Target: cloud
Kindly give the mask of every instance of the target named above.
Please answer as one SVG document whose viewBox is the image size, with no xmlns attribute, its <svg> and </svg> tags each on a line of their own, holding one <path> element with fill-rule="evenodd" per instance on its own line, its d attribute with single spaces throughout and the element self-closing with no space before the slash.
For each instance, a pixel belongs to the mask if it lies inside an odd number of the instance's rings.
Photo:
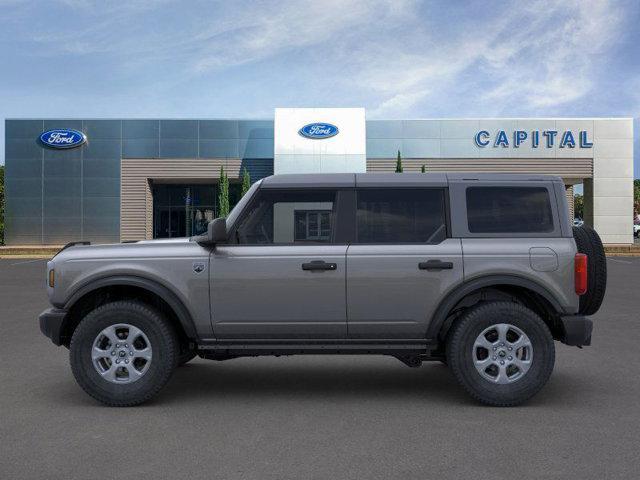
<svg viewBox="0 0 640 480">
<path fill-rule="evenodd" d="M 501 4 L 441 4 L 408 0 L 326 0 L 322 2 L 280 1 L 193 2 L 188 9 L 176 1 L 107 3 L 84 0 L 63 0 L 59 7 L 70 11 L 64 18 L 35 17 L 33 28 L 20 30 L 16 41 L 36 44 L 28 53 L 32 56 L 79 55 L 87 58 L 108 55 L 112 58 L 111 73 L 116 77 L 120 71 L 133 76 L 148 70 L 167 85 L 178 85 L 194 78 L 222 78 L 235 68 L 263 65 L 261 74 L 275 76 L 276 64 L 295 75 L 299 86 L 325 79 L 332 87 L 326 96 L 339 95 L 343 103 L 361 102 L 368 107 L 370 116 L 409 115 L 425 111 L 426 106 L 449 105 L 454 115 L 482 112 L 550 113 L 581 100 L 593 90 L 598 75 L 606 66 L 608 49 L 617 42 L 623 29 L 625 9 L 615 2 L 606 0 L 547 0 Z M 7 30 L 4 41 L 14 38 L 15 31 Z"/>
<path fill-rule="evenodd" d="M 209 31 L 197 35 L 199 58 L 195 65 L 196 70 L 203 71 L 228 67 L 262 60 L 287 52 L 308 49 L 315 54 L 320 54 L 324 51 L 328 55 L 334 53 L 337 45 L 354 39 L 354 32 L 366 30 L 376 19 L 383 18 L 396 22 L 403 18 L 414 3 L 404 0 L 389 1 L 377 0 L 325 0 L 321 2 L 281 2 L 263 5 L 259 10 L 269 12 L 265 15 L 246 15 L 245 10 L 235 11 L 230 14 L 231 19 L 223 23 L 226 27 L 215 26 Z"/>
<path fill-rule="evenodd" d="M 367 115 L 371 118 L 379 118 L 392 116 L 396 116 L 399 112 L 403 112 L 408 110 L 428 96 L 429 92 L 428 90 L 423 90 L 419 91 L 413 91 L 410 93 L 399 93 L 381 103 L 375 108 L 368 110 Z"/>
<path fill-rule="evenodd" d="M 393 110 L 396 115 L 407 113 L 430 97 L 424 92 L 431 92 L 431 100 L 441 103 L 442 98 L 460 97 L 459 102 L 464 104 L 463 96 L 482 96 L 478 110 L 493 111 L 497 102 L 501 102 L 503 111 L 516 110 L 522 112 L 544 113 L 575 102 L 588 95 L 596 83 L 595 77 L 606 62 L 606 51 L 619 39 L 623 20 L 621 10 L 607 1 L 583 1 L 575 0 L 563 2 L 544 1 L 512 4 L 498 15 L 477 21 L 468 20 L 449 30 L 447 38 L 434 39 L 439 30 L 430 23 L 420 28 L 413 25 L 406 27 L 413 37 L 421 38 L 421 44 L 429 46 L 438 43 L 438 48 L 408 49 L 405 42 L 400 41 L 376 50 L 361 60 L 363 67 L 360 80 L 375 92 L 381 93 L 382 99 L 372 113 L 383 114 Z M 390 80 L 389 71 L 399 73 Z M 385 58 L 384 66 L 375 58 Z"/>
<path fill-rule="evenodd" d="M 588 94 L 594 85 L 593 76 L 603 53 L 616 39 L 622 22 L 621 13 L 607 1 L 574 1 L 561 3 L 551 2 L 538 2 L 533 13 L 530 8 L 512 15 L 512 19 L 502 34 L 489 45 L 488 51 L 483 57 L 488 75 L 495 75 L 497 82 L 486 95 L 489 100 L 516 98 L 535 111 L 558 106 L 578 100 Z"/>
<path fill-rule="evenodd" d="M 157 60 L 174 58 L 200 72 L 223 69 L 262 60 L 285 52 L 308 47 L 333 49 L 345 39 L 354 38 L 356 32 L 365 37 L 377 20 L 383 19 L 398 24 L 412 11 L 417 3 L 413 0 L 324 0 L 320 2 L 266 0 L 262 1 L 204 2 L 186 8 L 181 1 L 96 3 L 86 0 L 61 0 L 63 5 L 70 8 L 67 14 L 82 16 L 82 21 L 76 22 L 73 28 L 61 28 L 59 23 L 42 22 L 29 39 L 47 49 L 81 54 L 125 52 L 141 56 L 140 60 Z"/>
</svg>

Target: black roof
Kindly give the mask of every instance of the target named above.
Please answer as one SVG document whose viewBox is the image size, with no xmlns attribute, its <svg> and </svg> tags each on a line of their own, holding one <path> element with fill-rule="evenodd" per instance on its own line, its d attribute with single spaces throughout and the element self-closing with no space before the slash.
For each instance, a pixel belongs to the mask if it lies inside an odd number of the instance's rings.
<svg viewBox="0 0 640 480">
<path fill-rule="evenodd" d="M 475 181 L 546 181 L 563 182 L 559 177 L 547 175 L 521 174 L 475 173 L 456 172 L 456 173 L 323 173 L 297 174 L 283 174 L 266 177 L 262 181 L 261 188 L 327 187 L 340 188 L 345 188 L 357 186 L 364 187 L 378 187 L 395 186 L 402 187 L 447 186 L 450 181 Z"/>
</svg>

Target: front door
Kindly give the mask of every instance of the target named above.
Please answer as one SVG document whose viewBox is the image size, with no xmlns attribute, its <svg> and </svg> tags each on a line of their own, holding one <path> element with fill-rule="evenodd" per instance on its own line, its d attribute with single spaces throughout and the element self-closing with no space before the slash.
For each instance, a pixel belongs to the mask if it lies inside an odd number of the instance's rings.
<svg viewBox="0 0 640 480">
<path fill-rule="evenodd" d="M 356 240 L 348 249 L 347 262 L 348 334 L 349 338 L 387 338 L 406 339 L 425 338 L 428 322 L 444 293 L 463 279 L 462 251 L 460 239 L 447 238 L 445 188 L 401 188 L 397 189 L 358 189 L 357 202 Z"/>
<path fill-rule="evenodd" d="M 340 244 L 336 236 L 336 217 L 337 192 L 333 190 L 293 190 L 261 189 L 243 212 L 236 225 L 230 232 L 229 244 L 215 246 L 211 263 L 211 306 L 214 335 L 219 338 L 275 339 L 298 338 L 346 338 L 346 243 Z"/>
</svg>

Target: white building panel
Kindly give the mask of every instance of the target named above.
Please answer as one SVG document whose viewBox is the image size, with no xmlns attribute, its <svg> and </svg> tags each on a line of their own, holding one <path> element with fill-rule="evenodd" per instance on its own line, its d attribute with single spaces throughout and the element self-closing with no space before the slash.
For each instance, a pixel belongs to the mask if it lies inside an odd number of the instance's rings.
<svg viewBox="0 0 640 480">
<path fill-rule="evenodd" d="M 633 123 L 632 119 L 622 118 L 617 118 L 615 119 L 597 119 L 595 122 L 595 139 L 633 139 Z"/>
<path fill-rule="evenodd" d="M 275 112 L 274 133 L 274 174 L 293 173 L 328 173 L 351 172 L 358 173 L 366 171 L 366 129 L 364 108 L 277 108 Z M 318 136 L 312 139 L 300 133 L 302 127 L 317 124 L 318 130 L 322 134 L 322 126 L 328 125 L 337 129 L 337 133 L 329 137 Z"/>
</svg>

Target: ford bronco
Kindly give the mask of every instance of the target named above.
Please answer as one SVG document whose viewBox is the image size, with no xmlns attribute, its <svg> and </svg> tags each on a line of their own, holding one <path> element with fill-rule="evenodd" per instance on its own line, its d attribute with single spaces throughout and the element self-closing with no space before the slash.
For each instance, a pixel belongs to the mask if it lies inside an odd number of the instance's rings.
<svg viewBox="0 0 640 480">
<path fill-rule="evenodd" d="M 56 344 L 69 348 L 71 369 L 79 385 L 94 398 L 110 406 L 130 406 L 149 400 L 167 383 L 174 369 L 197 356 L 218 361 L 250 356 L 309 354 L 375 354 L 393 356 L 412 368 L 426 361 L 443 361 L 470 396 L 488 405 L 511 406 L 527 400 L 542 388 L 551 375 L 555 359 L 554 340 L 579 347 L 591 344 L 592 321 L 588 317 L 599 309 L 606 290 L 606 262 L 600 237 L 589 226 L 572 227 L 564 184 L 560 178 L 534 175 L 462 174 L 365 174 L 275 175 L 256 182 L 226 218 L 211 220 L 206 234 L 190 238 L 142 241 L 108 245 L 69 244 L 47 263 L 46 279 L 51 308 L 40 314 L 40 330 Z"/>
</svg>

